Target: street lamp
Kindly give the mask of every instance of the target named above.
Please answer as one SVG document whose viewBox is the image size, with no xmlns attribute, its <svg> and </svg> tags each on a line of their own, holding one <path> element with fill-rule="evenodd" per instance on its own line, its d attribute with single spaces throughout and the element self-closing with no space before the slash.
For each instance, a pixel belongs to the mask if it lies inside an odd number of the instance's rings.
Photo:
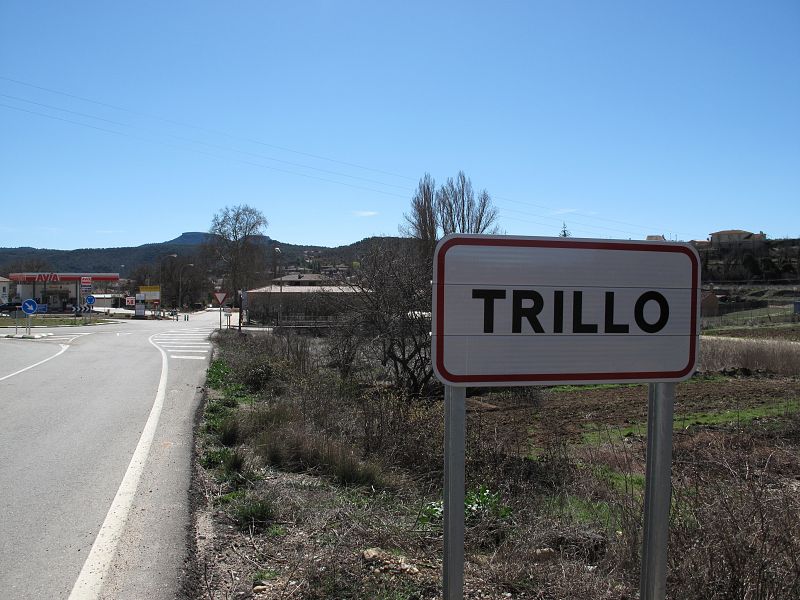
<svg viewBox="0 0 800 600">
<path fill-rule="evenodd" d="M 182 304 L 182 272 L 185 267 L 194 267 L 194 263 L 188 263 L 181 266 L 179 270 L 179 286 L 178 307 L 178 311 L 180 311 Z"/>
<path fill-rule="evenodd" d="M 175 253 L 171 253 L 173 254 L 168 254 L 161 257 L 159 261 L 159 306 L 163 307 L 161 294 L 163 290 L 162 273 L 164 259 L 169 258 L 176 258 L 179 256 Z"/>
</svg>

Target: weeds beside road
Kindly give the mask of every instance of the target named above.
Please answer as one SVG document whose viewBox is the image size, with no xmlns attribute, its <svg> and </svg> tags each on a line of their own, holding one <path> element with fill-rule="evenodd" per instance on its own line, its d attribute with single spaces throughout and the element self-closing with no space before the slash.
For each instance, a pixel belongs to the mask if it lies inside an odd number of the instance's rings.
<svg viewBox="0 0 800 600">
<path fill-rule="evenodd" d="M 229 333 L 218 337 L 218 356 L 209 371 L 207 407 L 198 438 L 196 489 L 202 493 L 196 516 L 196 568 L 191 583 L 198 598 L 436 598 L 440 593 L 443 408 L 440 398 L 409 399 L 366 365 L 345 377 L 325 365 L 327 339 Z M 468 398 L 466 598 L 633 598 L 637 596 L 643 496 L 646 405 L 645 386 L 592 386 L 583 388 L 491 390 Z M 796 375 L 773 376 L 775 364 L 743 371 L 742 356 L 703 341 L 703 361 L 724 357 L 726 374 L 709 373 L 677 386 L 668 594 L 674 598 L 791 598 L 800 596 L 800 397 Z"/>
</svg>

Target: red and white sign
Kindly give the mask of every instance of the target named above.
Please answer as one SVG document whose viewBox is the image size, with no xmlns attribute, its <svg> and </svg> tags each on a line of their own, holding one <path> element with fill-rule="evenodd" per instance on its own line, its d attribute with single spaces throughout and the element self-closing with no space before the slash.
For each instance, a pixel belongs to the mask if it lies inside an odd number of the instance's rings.
<svg viewBox="0 0 800 600">
<path fill-rule="evenodd" d="M 223 292 L 216 292 L 213 294 L 219 305 L 221 306 L 224 302 L 227 297 L 227 293 Z"/>
<path fill-rule="evenodd" d="M 88 276 L 82 276 L 80 280 L 80 285 L 83 286 L 91 286 L 92 284 L 92 277 Z"/>
<path fill-rule="evenodd" d="M 125 299 L 126 306 L 135 306 L 136 302 L 136 300 L 135 296 L 127 296 Z"/>
<path fill-rule="evenodd" d="M 493 386 L 574 383 L 679 381 L 691 377 L 697 360 L 700 271 L 698 253 L 688 244 L 658 242 L 468 235 L 458 234 L 445 237 L 437 246 L 434 263 L 432 330 L 432 356 L 435 375 L 446 384 L 456 386 Z"/>
</svg>

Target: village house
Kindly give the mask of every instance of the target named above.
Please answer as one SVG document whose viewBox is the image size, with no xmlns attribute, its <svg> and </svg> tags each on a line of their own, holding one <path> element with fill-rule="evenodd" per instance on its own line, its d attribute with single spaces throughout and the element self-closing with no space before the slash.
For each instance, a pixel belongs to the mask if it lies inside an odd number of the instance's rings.
<svg viewBox="0 0 800 600">
<path fill-rule="evenodd" d="M 754 250 L 762 248 L 766 243 L 767 236 L 762 231 L 758 234 L 743 230 L 723 230 L 710 234 L 711 247 L 717 249 L 738 247 Z"/>
</svg>

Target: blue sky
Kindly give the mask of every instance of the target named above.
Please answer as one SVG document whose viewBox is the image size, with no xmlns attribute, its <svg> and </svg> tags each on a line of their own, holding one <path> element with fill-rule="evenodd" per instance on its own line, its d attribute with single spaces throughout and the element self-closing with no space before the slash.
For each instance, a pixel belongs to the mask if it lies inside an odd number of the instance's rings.
<svg viewBox="0 0 800 600">
<path fill-rule="evenodd" d="M 800 237 L 800 2 L 632 2 L 614 1 L 448 2 L 195 2 L 2 2 L 0 12 L 0 245 L 61 248 L 128 246 L 170 240 L 184 231 L 207 231 L 214 213 L 226 205 L 246 203 L 261 209 L 271 222 L 266 234 L 283 242 L 335 246 L 373 235 L 396 235 L 419 177 L 429 171 L 439 183 L 463 169 L 477 189 L 487 188 L 500 212 L 500 227 L 512 235 L 558 235 L 563 221 L 576 237 L 640 238 L 655 233 L 678 239 L 704 239 L 712 231 L 735 228 L 766 232 L 770 237 Z"/>
</svg>

